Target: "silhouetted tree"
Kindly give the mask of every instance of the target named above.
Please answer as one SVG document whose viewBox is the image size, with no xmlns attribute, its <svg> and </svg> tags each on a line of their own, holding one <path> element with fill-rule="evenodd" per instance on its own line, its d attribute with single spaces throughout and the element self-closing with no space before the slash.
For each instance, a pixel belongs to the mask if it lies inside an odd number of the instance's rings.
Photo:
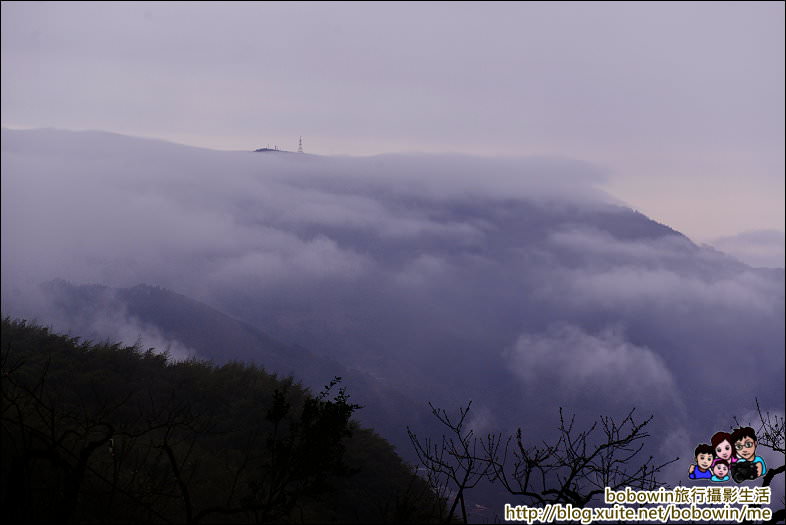
<svg viewBox="0 0 786 525">
<path fill-rule="evenodd" d="M 773 466 L 772 459 L 768 458 L 768 467 L 766 472 L 762 477 L 761 487 L 767 487 L 771 485 L 775 477 L 786 472 L 786 440 L 783 416 L 762 411 L 758 399 L 755 399 L 758 420 L 756 431 L 758 445 L 771 450 L 778 459 L 777 466 Z M 779 501 L 780 508 L 774 511 L 771 518 L 767 523 L 783 523 L 786 519 L 786 501 L 781 493 Z M 737 426 L 748 426 L 742 424 L 735 416 L 734 421 Z M 776 504 L 773 500 L 770 504 Z"/>
<path fill-rule="evenodd" d="M 603 416 L 586 430 L 575 430 L 575 415 L 568 420 L 560 407 L 558 436 L 555 442 L 539 445 L 525 446 L 521 428 L 514 435 L 503 440 L 499 434 L 488 436 L 484 450 L 493 472 L 492 481 L 499 481 L 510 494 L 527 497 L 532 505 L 543 505 L 556 503 L 584 507 L 608 487 L 615 490 L 628 486 L 641 490 L 652 490 L 662 485 L 655 476 L 679 457 L 658 465 L 652 456 L 642 460 L 639 456 L 649 435 L 646 429 L 653 417 L 636 422 L 633 409 L 620 421 Z"/>
<path fill-rule="evenodd" d="M 657 475 L 664 467 L 680 458 L 657 464 L 652 456 L 643 459 L 639 457 L 649 435 L 646 430 L 653 417 L 637 422 L 632 409 L 620 422 L 610 417 L 602 417 L 587 429 L 579 431 L 575 428 L 575 417 L 566 418 L 560 408 L 559 435 L 553 443 L 544 442 L 540 445 L 526 446 L 521 428 L 514 435 L 506 437 L 500 433 L 488 434 L 482 442 L 465 425 L 471 407 L 470 403 L 460 410 L 458 420 L 451 420 L 445 411 L 431 406 L 433 414 L 447 430 L 437 442 L 429 438 L 422 441 L 409 429 L 410 439 L 427 476 L 432 481 L 447 478 L 455 492 L 454 503 L 443 520 L 452 520 L 457 503 L 461 503 L 462 517 L 465 523 L 467 519 L 463 500 L 466 490 L 474 487 L 483 476 L 494 482 L 499 482 L 512 495 L 525 497 L 529 505 L 540 506 L 552 503 L 571 504 L 576 507 L 585 507 L 607 487 L 617 490 L 627 486 L 635 489 L 652 490 L 663 484 L 657 480 Z"/>
<path fill-rule="evenodd" d="M 482 445 L 472 429 L 467 427 L 466 419 L 471 407 L 470 401 L 465 408 L 460 408 L 458 417 L 452 419 L 445 410 L 436 408 L 429 402 L 433 415 L 449 430 L 438 442 L 428 438 L 421 442 L 413 431 L 408 428 L 408 434 L 420 462 L 427 471 L 427 478 L 439 495 L 446 495 L 443 489 L 448 488 L 454 491 L 452 504 L 448 512 L 442 517 L 446 522 L 451 520 L 459 503 L 463 522 L 467 524 L 467 514 L 465 502 L 465 491 L 474 488 L 480 480 L 486 476 L 492 466 L 480 454 Z"/>
<path fill-rule="evenodd" d="M 265 419 L 273 425 L 272 433 L 264 440 L 266 453 L 258 457 L 252 448 L 241 462 L 243 469 L 253 469 L 249 472 L 247 488 L 236 504 L 209 507 L 198 512 L 193 519 L 195 523 L 214 515 L 251 514 L 256 522 L 279 521 L 290 514 L 303 495 L 317 494 L 327 489 L 330 476 L 342 476 L 351 474 L 344 463 L 345 438 L 351 436 L 350 417 L 359 406 L 350 402 L 345 390 L 342 386 L 332 400 L 328 398 L 332 389 L 340 382 L 341 378 L 335 378 L 316 398 L 306 398 L 297 417 L 292 419 L 292 405 L 289 399 L 287 386 L 274 392 L 272 405 L 268 410 Z"/>
</svg>

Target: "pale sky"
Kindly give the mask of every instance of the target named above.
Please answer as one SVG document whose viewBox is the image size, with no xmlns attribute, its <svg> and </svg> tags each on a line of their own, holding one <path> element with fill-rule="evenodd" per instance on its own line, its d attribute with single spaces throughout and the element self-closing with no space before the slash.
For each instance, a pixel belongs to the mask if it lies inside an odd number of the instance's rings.
<svg viewBox="0 0 786 525">
<path fill-rule="evenodd" d="M 484 3 L 146 3 L 65 3 L 2 2 L 2 126 L 12 128 L 94 129 L 167 140 L 216 149 L 251 149 L 273 143 L 293 151 L 301 134 L 307 153 L 363 155 L 400 151 L 465 152 L 488 156 L 561 155 L 595 163 L 609 174 L 604 188 L 631 206 L 701 242 L 758 230 L 784 231 L 784 4 L 780 2 Z"/>
</svg>

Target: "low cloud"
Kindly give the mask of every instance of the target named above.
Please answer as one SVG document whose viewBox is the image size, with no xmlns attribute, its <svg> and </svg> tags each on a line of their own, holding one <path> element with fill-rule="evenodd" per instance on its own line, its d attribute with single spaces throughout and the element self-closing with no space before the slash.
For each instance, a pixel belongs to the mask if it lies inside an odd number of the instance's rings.
<svg viewBox="0 0 786 525">
<path fill-rule="evenodd" d="M 519 377 L 529 393 L 541 393 L 550 398 L 551 403 L 561 406 L 592 405 L 595 399 L 600 399 L 608 407 L 609 400 L 617 399 L 618 409 L 645 404 L 650 408 L 657 406 L 683 411 L 683 407 L 676 381 L 663 359 L 648 348 L 633 344 L 626 339 L 621 329 L 609 327 L 595 334 L 588 333 L 578 326 L 565 324 L 551 326 L 545 333 L 531 334 L 522 334 L 505 356 L 515 375 Z"/>
<path fill-rule="evenodd" d="M 604 173 L 581 161 L 554 158 L 486 159 L 462 155 L 386 155 L 363 158 L 323 157 L 284 153 L 218 152 L 108 134 L 2 130 L 2 312 L 44 317 L 46 304 L 23 307 L 39 283 L 59 277 L 75 283 L 127 287 L 143 283 L 164 287 L 204 302 L 287 343 L 295 343 L 380 378 L 412 398 L 451 409 L 475 401 L 479 428 L 497 424 L 538 428 L 555 419 L 559 404 L 593 414 L 624 415 L 633 403 L 644 413 L 657 413 L 663 433 L 704 425 L 749 409 L 756 396 L 768 406 L 782 406 L 784 355 L 784 272 L 754 269 L 627 208 L 595 189 Z M 116 323 L 123 342 L 134 343 L 141 334 L 146 345 L 174 348 L 180 354 L 189 352 L 121 312 L 118 318 L 94 312 L 95 320 L 63 319 L 62 327 L 84 326 L 98 333 Z"/>
<path fill-rule="evenodd" d="M 3 130 L 3 243 L 9 250 L 3 260 L 5 272 L 30 283 L 60 277 L 79 282 L 99 280 L 121 286 L 151 279 L 186 290 L 197 281 L 214 274 L 224 285 L 228 275 L 254 279 L 261 285 L 295 277 L 299 280 L 360 274 L 368 265 L 367 254 L 347 246 L 341 237 L 355 233 L 376 239 L 441 241 L 472 245 L 481 240 L 489 226 L 484 220 L 440 215 L 421 203 L 437 200 L 470 202 L 474 199 L 546 198 L 595 203 L 607 199 L 591 185 L 600 176 L 592 166 L 564 159 L 516 159 L 488 161 L 471 157 L 428 155 L 411 157 L 394 155 L 355 159 L 346 158 L 278 157 L 264 154 L 217 152 L 95 132 L 23 131 Z"/>
<path fill-rule="evenodd" d="M 783 303 L 763 289 L 773 284 L 766 277 L 750 272 L 743 272 L 728 278 L 714 278 L 708 281 L 705 277 L 686 275 L 663 268 L 653 269 L 638 266 L 626 265 L 595 272 L 569 271 L 563 273 L 566 285 L 571 289 L 571 302 L 606 306 L 610 308 L 623 307 L 629 309 L 641 306 L 651 311 L 675 308 L 688 312 L 698 312 L 708 308 L 738 309 L 757 312 L 766 315 L 776 310 Z"/>
<path fill-rule="evenodd" d="M 784 268 L 784 260 L 786 256 L 786 235 L 783 231 L 773 230 L 756 230 L 711 240 L 710 244 L 716 248 L 754 267 L 777 268 Z"/>
<path fill-rule="evenodd" d="M 175 339 L 165 336 L 157 326 L 146 322 L 129 313 L 125 303 L 117 297 L 117 290 L 99 286 L 90 286 L 87 295 L 88 303 L 79 308 L 72 304 L 62 302 L 65 295 L 61 292 L 69 286 L 60 280 L 54 280 L 26 290 L 22 295 L 17 287 L 9 294 L 4 297 L 3 313 L 7 314 L 11 310 L 14 315 L 43 325 L 58 333 L 63 333 L 98 343 L 108 342 L 137 347 L 141 351 L 151 350 L 156 353 L 167 353 L 170 358 L 177 361 L 200 357 L 197 351 Z"/>
</svg>

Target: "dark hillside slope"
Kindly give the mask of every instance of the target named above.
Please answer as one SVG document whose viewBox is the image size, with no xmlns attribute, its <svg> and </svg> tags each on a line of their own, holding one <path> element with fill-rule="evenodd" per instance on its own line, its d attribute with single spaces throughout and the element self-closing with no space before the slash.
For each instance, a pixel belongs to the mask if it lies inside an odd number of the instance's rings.
<svg viewBox="0 0 786 525">
<path fill-rule="evenodd" d="M 61 280 L 44 283 L 41 288 L 51 308 L 47 316 L 48 323 L 73 335 L 94 340 L 116 340 L 124 334 L 130 337 L 129 345 L 138 337 L 145 346 L 165 345 L 154 349 L 158 352 L 166 350 L 166 342 L 186 348 L 198 357 L 220 364 L 236 361 L 253 364 L 281 377 L 292 376 L 314 392 L 319 391 L 332 378 L 338 376 L 353 393 L 353 401 L 367 408 L 356 415 L 360 422 L 379 431 L 404 453 L 410 452 L 405 430 L 406 425 L 421 422 L 416 409 L 419 405 L 388 383 L 340 363 L 326 356 L 317 355 L 298 345 L 282 343 L 247 323 L 236 320 L 209 306 L 180 294 L 158 287 L 140 285 L 130 288 L 114 288 L 98 285 L 76 286 Z"/>
<path fill-rule="evenodd" d="M 281 521 L 320 522 L 429 520 L 438 502 L 381 437 L 349 420 L 355 408 L 339 384 L 316 398 L 290 380 L 281 380 L 253 366 L 231 363 L 219 367 L 202 361 L 168 362 L 164 356 L 114 344 L 87 344 L 20 321 L 2 320 L 2 466 L 0 484 L 2 517 L 10 522 L 218 522 Z"/>
</svg>

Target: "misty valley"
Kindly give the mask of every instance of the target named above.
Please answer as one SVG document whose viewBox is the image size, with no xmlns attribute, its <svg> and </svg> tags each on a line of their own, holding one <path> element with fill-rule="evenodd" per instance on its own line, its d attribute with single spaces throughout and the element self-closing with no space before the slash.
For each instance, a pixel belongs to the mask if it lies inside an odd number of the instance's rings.
<svg viewBox="0 0 786 525">
<path fill-rule="evenodd" d="M 497 522 L 504 504 L 602 506 L 604 486 L 652 489 L 686 484 L 695 447 L 718 431 L 752 425 L 771 474 L 745 483 L 773 487 L 773 510 L 783 517 L 784 268 L 754 268 L 644 215 L 600 189 L 603 172 L 590 163 L 563 157 L 484 157 L 455 154 L 390 154 L 362 157 L 210 150 L 109 133 L 2 129 L 2 505 L 4 517 L 22 521 L 203 522 Z"/>
</svg>

